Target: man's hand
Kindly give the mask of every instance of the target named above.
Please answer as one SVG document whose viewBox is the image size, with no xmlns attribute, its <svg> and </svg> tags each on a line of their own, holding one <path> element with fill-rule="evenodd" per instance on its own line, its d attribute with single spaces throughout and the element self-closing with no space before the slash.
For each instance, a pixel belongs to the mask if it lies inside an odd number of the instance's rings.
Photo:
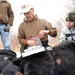
<svg viewBox="0 0 75 75">
<path fill-rule="evenodd" d="M 28 40 L 27 44 L 30 46 L 36 46 L 37 44 L 38 43 L 34 40 Z"/>
<path fill-rule="evenodd" d="M 49 32 L 49 30 L 41 30 L 39 33 L 40 38 L 43 38 L 45 34 L 48 34 Z"/>
<path fill-rule="evenodd" d="M 5 32 L 9 32 L 10 28 L 10 26 L 8 25 L 6 26 L 5 26 L 4 30 Z"/>
</svg>

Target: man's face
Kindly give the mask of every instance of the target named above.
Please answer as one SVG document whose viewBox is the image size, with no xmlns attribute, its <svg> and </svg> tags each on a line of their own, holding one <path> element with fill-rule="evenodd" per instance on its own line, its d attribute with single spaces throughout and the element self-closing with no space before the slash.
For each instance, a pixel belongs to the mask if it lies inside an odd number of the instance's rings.
<svg viewBox="0 0 75 75">
<path fill-rule="evenodd" d="M 30 9 L 30 11 L 26 13 L 24 13 L 25 17 L 27 21 L 31 21 L 34 17 L 34 9 Z"/>
<path fill-rule="evenodd" d="M 74 22 L 70 21 L 66 21 L 66 25 L 69 29 L 70 28 L 74 27 Z"/>
</svg>

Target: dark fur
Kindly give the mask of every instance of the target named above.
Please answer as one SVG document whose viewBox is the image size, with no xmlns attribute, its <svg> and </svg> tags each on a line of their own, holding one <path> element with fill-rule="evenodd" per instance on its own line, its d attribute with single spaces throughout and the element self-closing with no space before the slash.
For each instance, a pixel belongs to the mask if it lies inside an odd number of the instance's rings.
<svg viewBox="0 0 75 75">
<path fill-rule="evenodd" d="M 22 67 L 24 74 L 25 75 L 75 75 L 75 44 L 73 43 L 68 43 L 66 44 L 62 44 L 58 46 L 53 47 L 53 50 L 49 51 L 48 50 L 43 52 L 39 53 L 26 57 L 22 59 L 21 60 L 19 65 Z M 57 60 L 61 61 L 61 63 L 58 63 Z"/>
<path fill-rule="evenodd" d="M 53 58 L 50 54 L 47 53 L 49 52 L 43 51 L 45 52 L 38 53 L 25 58 L 23 60 L 21 64 L 23 64 L 21 66 L 23 67 L 24 71 L 24 75 L 57 75 L 55 74 L 54 73 L 55 68 L 54 64 L 55 66 Z"/>
<path fill-rule="evenodd" d="M 54 47 L 53 48 L 52 57 L 53 55 L 54 60 L 55 60 L 56 66 L 58 69 L 62 74 L 62 75 L 75 75 L 75 44 L 73 43 L 69 43 L 65 44 L 62 44 L 58 46 Z M 62 62 L 60 63 L 62 64 L 58 64 L 56 61 L 58 59 L 60 58 Z M 65 73 L 66 74 L 64 74 L 64 73 Z"/>
</svg>

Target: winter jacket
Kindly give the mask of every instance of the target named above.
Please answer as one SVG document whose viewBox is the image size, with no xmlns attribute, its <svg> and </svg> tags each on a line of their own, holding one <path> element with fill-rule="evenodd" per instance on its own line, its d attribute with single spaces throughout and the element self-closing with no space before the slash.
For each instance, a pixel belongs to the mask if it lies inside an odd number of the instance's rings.
<svg viewBox="0 0 75 75">
<path fill-rule="evenodd" d="M 75 27 L 71 28 L 65 27 L 61 30 L 61 33 L 59 39 L 59 43 L 68 42 L 75 42 Z"/>
<path fill-rule="evenodd" d="M 11 5 L 7 0 L 2 0 L 0 3 L 0 24 L 9 24 L 11 27 L 13 25 L 14 15 Z"/>
</svg>

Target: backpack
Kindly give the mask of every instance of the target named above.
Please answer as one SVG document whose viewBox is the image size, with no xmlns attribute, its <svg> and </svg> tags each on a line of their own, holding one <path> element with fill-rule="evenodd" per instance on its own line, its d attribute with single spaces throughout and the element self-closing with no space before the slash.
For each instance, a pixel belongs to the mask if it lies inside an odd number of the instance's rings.
<svg viewBox="0 0 75 75">
<path fill-rule="evenodd" d="M 5 66 L 8 64 L 13 61 L 13 59 L 17 58 L 16 57 L 16 53 L 10 50 L 6 50 L 2 49 L 1 51 L 0 49 L 0 73 L 1 73 Z"/>
</svg>

